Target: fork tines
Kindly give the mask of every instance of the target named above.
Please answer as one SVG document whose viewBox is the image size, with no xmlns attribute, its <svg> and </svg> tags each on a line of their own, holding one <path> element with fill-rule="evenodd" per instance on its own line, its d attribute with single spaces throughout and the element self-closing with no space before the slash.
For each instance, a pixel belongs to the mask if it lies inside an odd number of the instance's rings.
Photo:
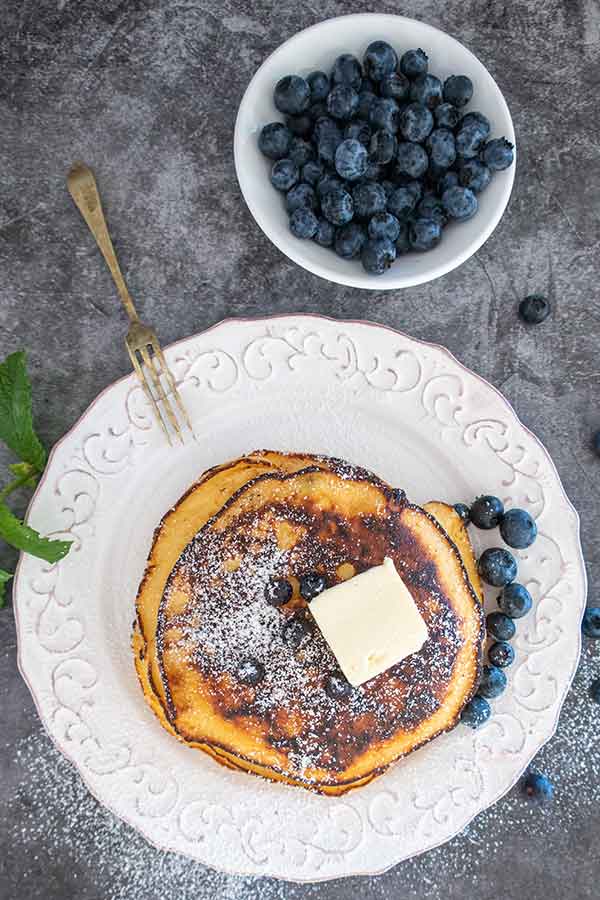
<svg viewBox="0 0 600 900">
<path fill-rule="evenodd" d="M 170 397 L 174 399 L 181 418 L 191 431 L 192 427 L 186 410 L 157 338 L 154 334 L 149 333 L 142 338 L 138 333 L 135 340 L 131 340 L 129 334 L 126 342 L 131 360 L 145 394 L 152 407 L 156 418 L 170 443 L 172 443 L 168 422 L 183 444 L 183 438 L 179 421 Z M 163 377 L 167 386 L 166 392 L 162 382 Z"/>
</svg>

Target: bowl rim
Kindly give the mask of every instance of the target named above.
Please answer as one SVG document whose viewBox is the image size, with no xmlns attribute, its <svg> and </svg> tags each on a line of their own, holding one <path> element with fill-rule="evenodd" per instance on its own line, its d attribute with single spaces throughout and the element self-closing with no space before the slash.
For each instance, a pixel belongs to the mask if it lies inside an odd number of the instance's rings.
<svg viewBox="0 0 600 900">
<path fill-rule="evenodd" d="M 459 267 L 478 251 L 493 233 L 505 212 L 512 192 L 516 172 L 517 154 L 514 126 L 507 102 L 497 82 L 482 61 L 467 47 L 455 37 L 435 26 L 414 18 L 390 13 L 351 13 L 324 19 L 297 32 L 281 44 L 265 58 L 247 85 L 239 105 L 235 123 L 233 145 L 236 176 L 244 200 L 254 219 L 268 239 L 287 257 L 306 270 L 330 282 L 366 290 L 396 290 L 420 285 L 437 279 Z M 254 85 L 263 71 L 276 57 L 281 56 L 296 42 L 311 32 L 315 32 L 336 22 L 354 20 L 358 23 L 367 20 L 395 20 L 416 25 L 455 43 L 484 70 L 497 92 L 499 106 L 505 116 L 507 125 L 505 137 L 514 145 L 514 161 L 508 170 L 501 197 L 486 226 L 458 253 L 450 260 L 433 265 L 428 271 L 407 277 L 399 266 L 397 277 L 383 279 L 362 272 L 357 276 L 353 268 L 349 266 L 349 273 L 331 270 L 325 265 L 306 259 L 300 249 L 302 242 L 296 241 L 299 246 L 297 251 L 292 240 L 283 242 L 278 229 L 271 226 L 269 217 L 260 205 L 253 201 L 249 190 L 251 179 L 244 174 L 243 159 L 244 152 L 243 143 L 248 134 L 242 134 L 242 115 Z"/>
</svg>

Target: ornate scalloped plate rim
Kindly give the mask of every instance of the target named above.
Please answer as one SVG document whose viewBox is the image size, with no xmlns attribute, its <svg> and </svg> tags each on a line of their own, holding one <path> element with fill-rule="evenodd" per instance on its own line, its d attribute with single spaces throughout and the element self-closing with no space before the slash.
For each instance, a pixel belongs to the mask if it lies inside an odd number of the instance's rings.
<svg viewBox="0 0 600 900">
<path fill-rule="evenodd" d="M 447 843 L 463 830 L 482 812 L 492 806 L 514 787 L 536 755 L 555 734 L 563 705 L 577 670 L 581 652 L 581 628 L 577 634 L 577 648 L 572 667 L 559 695 L 554 719 L 546 737 L 540 741 L 533 753 L 523 757 L 523 765 L 511 782 L 448 835 L 430 843 L 421 850 L 410 852 L 387 865 L 373 870 L 357 870 L 306 878 L 273 875 L 267 872 L 259 876 L 253 869 L 231 868 L 205 861 L 174 846 L 157 842 L 140 829 L 132 819 L 101 798 L 74 757 L 52 732 L 30 679 L 26 673 L 22 655 L 21 625 L 18 598 L 23 557 L 21 553 L 15 572 L 13 587 L 13 607 L 17 640 L 17 667 L 31 694 L 35 707 L 46 732 L 57 749 L 76 768 L 86 787 L 94 799 L 127 825 L 142 835 L 146 841 L 158 850 L 184 855 L 216 871 L 243 877 L 274 877 L 280 880 L 303 884 L 331 881 L 339 878 L 381 875 L 400 863 Z M 228 317 L 202 331 L 174 342 L 165 349 L 169 352 L 188 341 L 200 338 L 233 324 L 257 325 L 271 323 L 285 324 L 289 320 L 323 321 L 337 325 L 356 325 L 379 329 L 398 335 L 408 341 L 444 355 L 465 374 L 496 394 L 517 426 L 529 436 L 540 449 L 548 462 L 564 500 L 572 515 L 584 598 L 587 596 L 587 575 L 580 537 L 580 517 L 569 498 L 550 454 L 542 442 L 521 420 L 508 400 L 495 386 L 466 366 L 443 345 L 413 337 L 399 329 L 362 319 L 342 319 L 311 313 L 288 313 L 290 314 L 253 317 Z M 130 373 L 114 381 L 101 391 L 68 431 L 56 443 L 50 451 L 46 468 L 30 501 L 25 519 L 27 520 L 38 495 L 44 486 L 54 458 L 71 435 L 87 418 L 110 390 L 132 377 Z M 579 626 L 585 610 L 584 601 L 579 618 Z"/>
</svg>

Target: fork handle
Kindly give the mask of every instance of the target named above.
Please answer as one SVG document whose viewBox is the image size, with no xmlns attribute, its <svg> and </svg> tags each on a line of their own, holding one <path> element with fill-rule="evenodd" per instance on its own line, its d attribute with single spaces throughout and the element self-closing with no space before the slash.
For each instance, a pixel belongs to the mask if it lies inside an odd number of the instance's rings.
<svg viewBox="0 0 600 900">
<path fill-rule="evenodd" d="M 106 223 L 94 174 L 85 164 L 80 162 L 74 164 L 67 177 L 67 185 L 70 194 L 88 226 L 105 260 L 126 311 L 131 322 L 140 321 L 119 265 Z"/>
</svg>

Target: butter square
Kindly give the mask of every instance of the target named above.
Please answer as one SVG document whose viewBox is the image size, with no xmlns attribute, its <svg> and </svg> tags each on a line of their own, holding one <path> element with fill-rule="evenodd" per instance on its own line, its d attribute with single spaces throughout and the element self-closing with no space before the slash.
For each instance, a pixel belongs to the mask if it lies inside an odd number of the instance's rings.
<svg viewBox="0 0 600 900">
<path fill-rule="evenodd" d="M 310 602 L 310 610 L 347 680 L 356 688 L 421 649 L 428 636 L 427 626 L 406 586 L 398 574 L 392 560 L 386 557 L 383 564 L 372 568 L 350 579 L 325 590 Z"/>
</svg>

